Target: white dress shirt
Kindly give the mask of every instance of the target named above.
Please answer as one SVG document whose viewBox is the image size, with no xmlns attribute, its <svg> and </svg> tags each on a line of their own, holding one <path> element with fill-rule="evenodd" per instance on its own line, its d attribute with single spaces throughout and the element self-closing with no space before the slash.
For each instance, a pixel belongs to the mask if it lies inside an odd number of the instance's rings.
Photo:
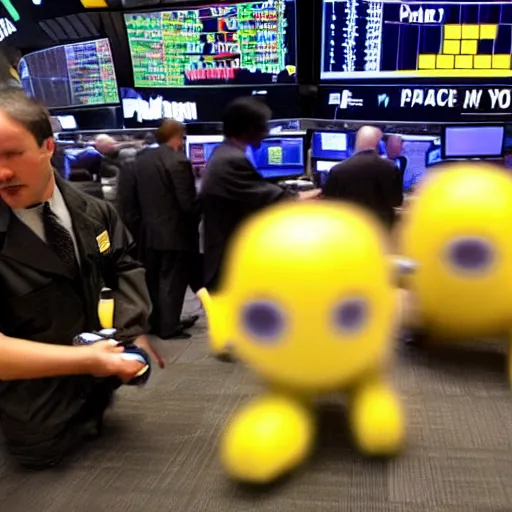
<svg viewBox="0 0 512 512">
<path fill-rule="evenodd" d="M 73 240 L 77 260 L 80 261 L 77 243 L 73 228 L 72 220 L 62 194 L 55 183 L 53 195 L 48 202 L 52 211 L 56 216 L 61 224 L 68 230 Z M 43 216 L 43 203 L 42 205 L 27 209 L 13 209 L 14 214 L 38 236 L 42 240 L 46 243 Z"/>
</svg>

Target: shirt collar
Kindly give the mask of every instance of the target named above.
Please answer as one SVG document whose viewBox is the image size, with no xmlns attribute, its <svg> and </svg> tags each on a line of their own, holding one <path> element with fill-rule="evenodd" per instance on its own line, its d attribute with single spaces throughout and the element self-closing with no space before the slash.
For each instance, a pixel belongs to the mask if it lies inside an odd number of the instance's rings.
<svg viewBox="0 0 512 512">
<path fill-rule="evenodd" d="M 55 184 L 53 193 L 48 202 L 52 211 L 54 211 L 60 207 L 64 202 L 63 196 L 58 187 L 56 182 Z M 23 215 L 24 212 L 31 211 L 36 211 L 41 212 L 43 208 L 44 203 L 41 203 L 34 206 L 28 208 L 20 209 L 13 209 L 14 213 Z"/>
</svg>

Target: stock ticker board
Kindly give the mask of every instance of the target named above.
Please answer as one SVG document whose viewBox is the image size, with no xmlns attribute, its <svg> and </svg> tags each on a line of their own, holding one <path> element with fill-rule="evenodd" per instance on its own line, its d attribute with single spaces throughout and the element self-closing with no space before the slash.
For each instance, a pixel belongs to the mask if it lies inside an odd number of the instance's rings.
<svg viewBox="0 0 512 512">
<path fill-rule="evenodd" d="M 138 14 L 125 14 L 125 21 L 131 50 L 135 87 L 177 87 L 187 85 L 205 85 L 217 83 L 233 84 L 290 83 L 295 73 L 295 30 L 288 31 L 289 20 L 295 16 L 293 0 L 272 0 L 264 2 L 249 2 L 231 5 Z"/>
<path fill-rule="evenodd" d="M 81 105 L 94 105 L 114 103 L 119 103 L 119 97 L 115 70 L 108 40 L 105 39 L 91 42 L 65 46 L 66 57 L 72 97 L 75 99 L 74 104 Z"/>
<path fill-rule="evenodd" d="M 512 2 L 495 1 L 483 2 L 433 2 L 370 0 L 324 0 L 322 61 L 321 80 L 384 78 L 388 79 L 423 78 L 506 78 L 512 76 Z"/>
<path fill-rule="evenodd" d="M 64 45 L 38 51 L 25 55 L 21 60 L 19 66 L 20 75 L 23 86 L 27 92 L 44 102 L 48 108 L 61 108 L 110 104 L 119 103 L 119 93 L 114 65 L 108 38 L 94 41 Z"/>
</svg>

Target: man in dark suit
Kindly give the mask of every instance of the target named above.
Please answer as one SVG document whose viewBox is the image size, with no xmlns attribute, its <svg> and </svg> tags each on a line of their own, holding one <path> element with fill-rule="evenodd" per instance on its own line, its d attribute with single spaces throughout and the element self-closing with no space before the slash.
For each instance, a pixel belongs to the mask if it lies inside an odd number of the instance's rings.
<svg viewBox="0 0 512 512">
<path fill-rule="evenodd" d="M 51 163 L 54 141 L 48 114 L 40 104 L 17 89 L 1 89 L 0 94 L 0 299 L 0 359 L 16 358 L 19 371 L 24 363 L 27 371 L 6 372 L 4 364 L 0 384 L 0 429 L 9 453 L 23 466 L 39 469 L 55 465 L 71 450 L 81 445 L 85 436 L 100 434 L 103 415 L 121 381 L 114 379 L 97 379 L 92 368 L 82 376 L 64 366 L 45 363 L 44 351 L 49 356 L 70 355 L 72 340 L 80 333 L 98 331 L 101 327 L 98 305 L 103 287 L 110 288 L 115 301 L 114 322 L 119 341 L 130 344 L 135 340 L 145 348 L 149 314 L 151 307 L 142 266 L 133 259 L 131 239 L 112 206 L 78 191 L 52 170 Z M 30 342 L 49 344 L 55 346 L 30 350 Z M 39 370 L 33 357 L 37 351 L 41 356 Z"/>
<path fill-rule="evenodd" d="M 191 166 L 184 153 L 185 129 L 183 125 L 173 120 L 165 120 L 157 131 L 156 136 L 159 147 L 139 155 L 136 161 L 136 181 L 141 215 L 144 257 L 146 266 L 148 286 L 153 303 L 154 310 L 151 323 L 154 333 L 164 339 L 185 339 L 191 336 L 183 330 L 194 324 L 198 317 L 186 319 L 185 324 L 179 321 L 187 288 L 190 271 L 189 267 L 199 250 L 199 237 L 198 233 L 199 213 L 195 184 Z"/>
<path fill-rule="evenodd" d="M 122 151 L 131 153 L 122 158 L 123 164 L 117 182 L 116 207 L 121 219 L 132 235 L 137 248 L 138 257 L 140 261 L 144 261 L 144 251 L 141 250 L 141 217 L 137 186 L 136 173 L 137 166 L 136 161 L 139 156 L 155 147 L 159 147 L 155 143 L 154 137 L 152 133 L 148 133 L 141 138 L 141 142 L 133 147 L 124 149 Z"/>
<path fill-rule="evenodd" d="M 337 199 L 355 203 L 374 213 L 388 228 L 392 227 L 395 217 L 394 209 L 402 204 L 403 198 L 403 193 L 397 185 L 397 172 L 395 166 L 389 161 L 380 157 L 377 150 L 383 134 L 377 127 L 365 126 L 360 129 L 356 136 L 356 143 L 355 154 L 348 159 L 332 168 L 324 189 L 324 196 L 329 199 Z"/>
<path fill-rule="evenodd" d="M 231 237 L 240 224 L 252 214 L 267 206 L 288 198 L 312 199 L 321 194 L 319 190 L 304 192 L 295 194 L 264 180 L 247 157 L 250 148 L 259 149 L 263 140 L 268 136 L 268 122 L 271 117 L 271 110 L 259 100 L 253 97 L 235 99 L 227 108 L 223 117 L 223 128 L 225 140 L 214 152 L 207 164 L 200 194 L 204 219 L 204 241 L 205 285 L 208 290 L 215 291 L 219 284 L 225 252 Z"/>
</svg>

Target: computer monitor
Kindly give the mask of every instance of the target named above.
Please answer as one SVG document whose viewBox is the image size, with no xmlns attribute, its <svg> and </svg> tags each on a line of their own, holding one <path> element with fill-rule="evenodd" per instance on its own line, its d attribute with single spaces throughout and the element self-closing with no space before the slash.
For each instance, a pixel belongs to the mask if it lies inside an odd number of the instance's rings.
<svg viewBox="0 0 512 512">
<path fill-rule="evenodd" d="M 354 141 L 355 137 L 353 133 L 328 131 L 316 131 L 312 133 L 311 150 L 311 155 L 313 159 L 326 160 L 332 160 L 341 161 L 349 157 L 353 151 Z"/>
<path fill-rule="evenodd" d="M 253 150 L 251 159 L 254 165 L 263 178 L 271 180 L 280 180 L 288 178 L 297 178 L 304 175 L 305 171 L 305 151 L 304 136 L 300 136 L 282 135 L 283 136 L 269 137 L 263 141 L 260 149 Z"/>
<path fill-rule="evenodd" d="M 403 175 L 403 188 L 405 192 L 411 192 L 424 179 L 429 158 L 434 158 L 435 153 L 430 154 L 430 152 L 437 148 L 436 143 L 437 136 L 420 134 L 386 134 L 385 139 L 391 135 L 396 135 L 400 136 L 403 142 L 403 146 L 401 156 L 395 160 L 397 168 Z M 388 157 L 385 147 L 383 157 Z"/>
<path fill-rule="evenodd" d="M 41 101 L 49 108 L 89 107 L 93 106 L 118 104 L 120 100 L 116 75 L 109 39 L 100 39 L 91 41 L 68 44 L 40 50 L 26 55 L 19 62 L 19 73 L 23 87 L 27 93 Z"/>
<path fill-rule="evenodd" d="M 329 173 L 332 168 L 340 162 L 337 160 L 313 160 L 312 165 L 313 176 L 313 180 L 317 188 L 323 188 L 326 184 Z"/>
<path fill-rule="evenodd" d="M 426 168 L 436 165 L 442 162 L 443 162 L 442 155 L 442 151 L 441 146 L 435 146 L 426 152 L 426 160 L 425 164 Z"/>
<path fill-rule="evenodd" d="M 135 88 L 163 88 L 193 86 L 246 85 L 261 86 L 279 84 L 294 84 L 297 80 L 296 68 L 297 64 L 296 39 L 297 26 L 295 0 L 272 0 L 264 2 L 226 2 L 222 0 L 195 5 L 183 6 L 179 9 L 150 12 L 128 13 L 124 15 L 133 68 Z M 143 2 L 139 0 L 137 4 L 142 8 L 144 3 L 157 3 L 168 4 L 172 2 Z"/>
<path fill-rule="evenodd" d="M 505 127 L 502 125 L 478 125 L 474 126 L 446 126 L 443 131 L 442 157 L 454 159 L 461 158 L 499 158 L 503 156 L 505 137 Z"/>
<path fill-rule="evenodd" d="M 221 135 L 191 135 L 186 137 L 186 153 L 191 162 L 196 177 L 201 177 L 203 173 L 207 163 L 213 152 L 223 141 L 224 137 Z"/>
<path fill-rule="evenodd" d="M 62 130 L 66 131 L 67 130 L 77 130 L 78 128 L 75 116 L 71 115 L 64 115 L 60 116 L 56 116 L 61 126 Z"/>
</svg>

